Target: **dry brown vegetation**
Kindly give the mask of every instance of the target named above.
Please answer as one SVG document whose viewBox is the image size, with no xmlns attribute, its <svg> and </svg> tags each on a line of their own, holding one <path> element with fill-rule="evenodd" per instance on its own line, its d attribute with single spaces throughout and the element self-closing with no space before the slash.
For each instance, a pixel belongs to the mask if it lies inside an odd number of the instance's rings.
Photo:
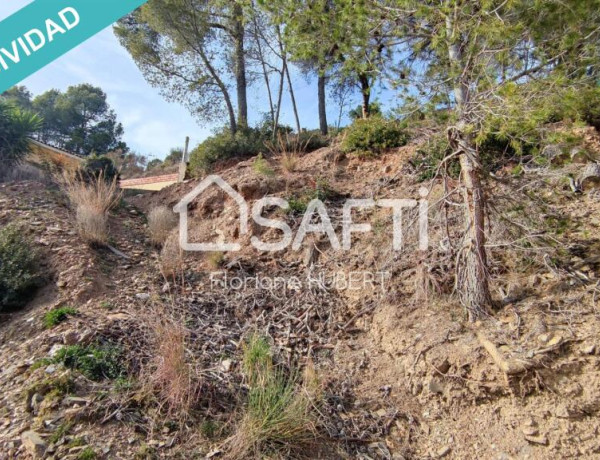
<svg viewBox="0 0 600 460">
<path fill-rule="evenodd" d="M 184 254 L 181 248 L 179 240 L 179 233 L 177 230 L 173 230 L 168 236 L 165 241 L 159 256 L 159 266 L 163 277 L 169 280 L 175 280 L 178 278 L 178 274 L 182 274 L 184 259 Z"/>
<path fill-rule="evenodd" d="M 162 306 L 153 309 L 152 314 L 147 316 L 151 335 L 153 339 L 153 348 L 152 359 L 144 372 L 145 388 L 147 392 L 156 396 L 160 404 L 169 415 L 181 418 L 189 417 L 190 412 L 199 401 L 202 385 L 200 376 L 196 373 L 194 364 L 186 349 L 188 334 L 181 322 L 169 317 Z"/>
<path fill-rule="evenodd" d="M 266 147 L 272 155 L 280 154 L 280 158 L 279 161 L 282 168 L 285 172 L 290 173 L 295 172 L 298 168 L 300 155 L 305 151 L 310 139 L 304 143 L 301 143 L 297 138 L 291 137 L 288 133 L 285 137 L 279 133 L 277 140 L 274 142 L 270 142 L 266 143 Z"/>
<path fill-rule="evenodd" d="M 84 181 L 80 175 L 64 173 L 60 178 L 60 182 L 64 191 L 67 195 L 75 211 L 77 228 L 82 238 L 90 244 L 106 244 L 108 240 L 108 212 L 118 205 L 122 197 L 122 193 L 119 189 L 117 177 L 107 182 L 101 172 L 98 177 Z"/>
<path fill-rule="evenodd" d="M 171 210 L 164 206 L 160 206 L 152 209 L 148 215 L 148 223 L 151 241 L 154 245 L 159 247 L 163 245 L 167 239 L 170 233 L 177 224 L 177 217 Z"/>
</svg>

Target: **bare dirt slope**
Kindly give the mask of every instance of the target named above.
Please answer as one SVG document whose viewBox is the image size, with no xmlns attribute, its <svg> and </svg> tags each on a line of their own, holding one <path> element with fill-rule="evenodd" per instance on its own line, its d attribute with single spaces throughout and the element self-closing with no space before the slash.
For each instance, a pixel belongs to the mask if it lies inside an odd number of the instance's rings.
<svg viewBox="0 0 600 460">
<path fill-rule="evenodd" d="M 0 225 L 20 218 L 44 252 L 48 283 L 24 311 L 0 315 L 0 458 L 27 458 L 32 452 L 22 434 L 32 430 L 40 435 L 48 458 L 76 458 L 89 446 L 101 458 L 227 457 L 221 450 L 223 436 L 212 436 L 196 422 L 174 423 L 136 393 L 134 383 L 108 381 L 94 382 L 60 366 L 35 365 L 63 345 L 111 341 L 126 350 L 131 381 L 153 351 L 145 348 L 144 323 L 158 302 L 185 318 L 191 339 L 190 352 L 195 354 L 208 384 L 200 419 L 222 424 L 225 433 L 241 402 L 240 349 L 244 337 L 253 329 L 269 335 L 282 362 L 315 362 L 323 389 L 321 434 L 324 443 L 332 447 L 320 457 L 376 459 L 407 458 L 597 458 L 600 454 L 598 437 L 600 334 L 598 310 L 600 263 L 600 197 L 592 188 L 576 196 L 568 185 L 567 174 L 581 168 L 573 164 L 498 171 L 488 184 L 492 222 L 489 245 L 492 258 L 492 285 L 498 309 L 486 321 L 470 325 L 453 293 L 453 273 L 462 224 L 455 180 L 419 183 L 411 161 L 415 144 L 375 158 L 344 157 L 334 146 L 303 156 L 295 172 L 285 173 L 276 159 L 268 159 L 272 173 L 257 172 L 251 159 L 217 172 L 251 203 L 265 196 L 278 196 L 302 204 L 317 196 L 325 202 L 338 232 L 344 198 L 419 198 L 419 188 L 428 187 L 430 207 L 430 252 L 416 252 L 415 213 L 406 212 L 404 251 L 392 250 L 391 212 L 383 208 L 358 212 L 354 220 L 372 223 L 372 232 L 355 235 L 351 251 L 333 250 L 325 237 L 308 237 L 300 249 L 263 254 L 250 246 L 249 235 L 239 235 L 238 213 L 231 200 L 214 187 L 191 204 L 190 236 L 192 241 L 231 240 L 242 242 L 243 250 L 221 256 L 186 254 L 183 280 L 167 282 L 158 269 L 158 253 L 149 245 L 144 214 L 157 205 L 173 206 L 199 182 L 179 184 L 154 194 L 133 197 L 112 216 L 113 245 L 130 258 L 87 247 L 77 235 L 62 195 L 33 182 L 0 187 Z M 325 286 L 307 280 L 352 273 L 385 273 L 385 284 L 372 283 L 355 289 L 343 285 Z M 250 285 L 242 291 L 213 284 L 215 279 L 261 277 L 299 278 L 303 285 Z M 41 325 L 44 312 L 67 303 L 80 313 L 50 330 Z M 271 208 L 264 213 L 297 228 L 303 215 Z M 63 375 L 72 379 L 69 391 L 58 397 L 39 384 L 49 382 L 50 388 Z M 279 231 L 252 226 L 253 234 L 265 241 L 278 241 Z"/>
</svg>

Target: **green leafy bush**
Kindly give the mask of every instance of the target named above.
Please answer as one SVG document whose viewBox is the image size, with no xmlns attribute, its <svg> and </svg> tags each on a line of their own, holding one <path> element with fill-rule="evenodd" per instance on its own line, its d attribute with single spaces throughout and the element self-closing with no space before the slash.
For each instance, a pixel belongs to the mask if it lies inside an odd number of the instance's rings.
<svg viewBox="0 0 600 460">
<path fill-rule="evenodd" d="M 43 320 L 45 328 L 51 328 L 59 324 L 64 321 L 70 316 L 76 315 L 78 313 L 76 309 L 69 307 L 65 306 L 48 311 L 44 316 L 44 320 Z"/>
<path fill-rule="evenodd" d="M 393 121 L 389 121 L 381 117 L 370 117 L 372 118 L 356 120 L 351 126 L 347 128 L 342 146 L 342 150 L 346 152 L 354 152 L 363 155 L 369 155 L 382 153 L 386 149 L 398 147 L 405 145 L 408 139 L 406 134 L 399 124 Z"/>
<path fill-rule="evenodd" d="M 252 166 L 254 171 L 258 174 L 264 176 L 271 177 L 275 175 L 275 171 L 271 168 L 267 160 L 263 156 L 260 152 L 255 159 Z"/>
<path fill-rule="evenodd" d="M 124 373 L 122 363 L 120 350 L 114 346 L 109 345 L 95 346 L 88 346 L 74 345 L 72 346 L 67 346 L 59 350 L 54 358 L 54 362 L 61 363 L 66 367 L 72 369 L 77 370 L 91 380 L 98 381 L 105 379 L 115 379 L 121 377 Z"/>
<path fill-rule="evenodd" d="M 21 162 L 29 150 L 29 142 L 28 137 L 40 128 L 43 120 L 38 116 L 29 112 L 13 107 L 5 101 L 0 100 L 0 163 L 4 166 L 8 167 Z"/>
<path fill-rule="evenodd" d="M 105 181 L 110 183 L 116 178 L 118 178 L 119 174 L 117 167 L 111 158 L 104 156 L 96 157 L 98 156 L 93 156 L 86 159 L 80 173 L 84 179 L 98 179 L 101 175 Z"/>
<path fill-rule="evenodd" d="M 4 307 L 19 307 L 24 305 L 31 297 L 40 279 L 37 272 L 38 254 L 33 248 L 32 242 L 23 234 L 23 230 L 16 225 L 10 224 L 0 230 L 0 310 Z"/>
<path fill-rule="evenodd" d="M 241 158 L 256 155 L 264 148 L 264 144 L 263 139 L 259 130 L 252 128 L 240 129 L 233 137 L 231 133 L 227 128 L 222 130 L 213 136 L 209 137 L 191 152 L 190 159 L 190 169 L 194 175 L 201 175 L 210 172 L 214 167 L 217 162 L 237 157 Z"/>
<path fill-rule="evenodd" d="M 329 146 L 330 142 L 330 139 L 322 134 L 317 130 L 313 130 L 309 131 L 304 131 L 298 136 L 296 136 L 298 142 L 303 152 L 307 153 Z"/>
</svg>

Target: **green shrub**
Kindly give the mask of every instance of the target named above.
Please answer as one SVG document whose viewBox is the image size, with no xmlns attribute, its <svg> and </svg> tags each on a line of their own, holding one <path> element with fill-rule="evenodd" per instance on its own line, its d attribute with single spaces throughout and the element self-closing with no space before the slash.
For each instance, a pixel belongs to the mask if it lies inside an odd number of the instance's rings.
<svg viewBox="0 0 600 460">
<path fill-rule="evenodd" d="M 372 118 L 356 120 L 351 126 L 347 128 L 342 146 L 342 150 L 346 152 L 354 152 L 364 155 L 378 154 L 387 149 L 403 146 L 407 143 L 407 136 L 398 123 L 393 121 L 389 121 L 381 117 L 370 117 Z"/>
<path fill-rule="evenodd" d="M 296 137 L 302 151 L 307 153 L 329 146 L 330 142 L 329 138 L 322 135 L 320 131 L 316 130 L 310 131 L 303 131 L 300 135 Z"/>
<path fill-rule="evenodd" d="M 238 157 L 240 158 L 252 156 L 258 154 L 264 147 L 263 139 L 259 130 L 252 128 L 240 129 L 233 137 L 228 129 L 224 129 L 212 136 L 208 138 L 192 151 L 190 157 L 190 168 L 193 174 L 200 175 L 210 172 L 216 163 L 220 161 Z"/>
<path fill-rule="evenodd" d="M 62 307 L 48 311 L 44 316 L 44 320 L 43 321 L 46 328 L 51 328 L 66 320 L 70 316 L 76 315 L 78 313 L 77 310 L 71 307 Z"/>
<path fill-rule="evenodd" d="M 4 167 L 10 167 L 21 162 L 29 151 L 29 137 L 41 127 L 42 120 L 39 116 L 15 107 L 3 100 L 0 100 L 0 163 Z"/>
<path fill-rule="evenodd" d="M 77 460 L 93 460 L 97 458 L 97 455 L 93 448 L 88 446 L 78 454 Z"/>
<path fill-rule="evenodd" d="M 91 380 L 97 381 L 105 379 L 115 379 L 121 377 L 124 373 L 122 363 L 120 350 L 114 346 L 109 345 L 95 346 L 88 346 L 74 345 L 62 348 L 58 351 L 54 359 L 54 362 L 63 364 L 66 368 L 77 370 Z"/>
<path fill-rule="evenodd" d="M 102 175 L 102 176 L 106 182 L 111 182 L 119 176 L 119 172 L 111 158 L 104 156 L 93 156 L 86 159 L 80 172 L 82 177 L 86 180 L 97 179 Z"/>
<path fill-rule="evenodd" d="M 267 339 L 254 335 L 244 349 L 243 365 L 244 375 L 248 384 L 248 400 L 243 417 L 236 428 L 236 432 L 229 441 L 229 450 L 232 458 L 265 458 L 267 452 L 281 451 L 289 454 L 291 450 L 298 450 L 315 441 L 318 410 L 316 409 L 320 398 L 320 390 L 314 368 L 310 363 L 306 368 L 303 377 L 294 369 L 287 372 L 274 364 L 270 347 Z"/>
<path fill-rule="evenodd" d="M 275 171 L 271 168 L 267 160 L 266 161 L 261 152 L 255 159 L 252 166 L 254 171 L 258 174 L 264 176 L 271 177 L 275 175 Z"/>
<path fill-rule="evenodd" d="M 382 116 L 382 109 L 381 104 L 377 101 L 376 101 L 369 104 L 369 113 L 371 117 L 376 116 Z M 363 105 L 361 104 L 349 111 L 348 116 L 353 120 L 362 119 L 363 115 Z"/>
<path fill-rule="evenodd" d="M 23 234 L 23 230 L 16 225 L 10 224 L 0 230 L 0 310 L 4 307 L 21 307 L 31 298 L 40 279 L 37 272 L 38 254 L 33 248 L 33 243 Z"/>
</svg>

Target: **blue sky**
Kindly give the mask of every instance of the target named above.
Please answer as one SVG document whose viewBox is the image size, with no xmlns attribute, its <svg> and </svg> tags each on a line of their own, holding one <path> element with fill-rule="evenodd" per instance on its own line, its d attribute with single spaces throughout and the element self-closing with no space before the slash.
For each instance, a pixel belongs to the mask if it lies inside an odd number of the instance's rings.
<svg viewBox="0 0 600 460">
<path fill-rule="evenodd" d="M 124 139 L 133 150 L 150 158 L 164 158 L 171 147 L 182 146 L 186 136 L 190 136 L 193 147 L 211 134 L 216 125 L 199 124 L 181 105 L 166 102 L 157 89 L 147 83 L 125 49 L 120 46 L 110 27 L 87 41 L 22 82 L 35 95 L 54 88 L 64 91 L 68 86 L 84 83 L 89 83 L 101 87 L 107 94 L 109 103 L 126 129 Z M 318 127 L 316 78 L 309 82 L 299 76 L 294 76 L 294 83 L 302 127 L 310 128 Z M 251 124 L 258 121 L 261 113 L 267 111 L 265 89 L 258 85 L 248 91 Z M 0 21 L 25 6 L 32 0 L 2 0 L 0 4 Z M 289 97 L 286 93 L 282 107 L 282 122 L 295 127 Z M 334 124 L 337 120 L 339 108 L 329 104 L 328 111 L 329 123 Z"/>
</svg>

